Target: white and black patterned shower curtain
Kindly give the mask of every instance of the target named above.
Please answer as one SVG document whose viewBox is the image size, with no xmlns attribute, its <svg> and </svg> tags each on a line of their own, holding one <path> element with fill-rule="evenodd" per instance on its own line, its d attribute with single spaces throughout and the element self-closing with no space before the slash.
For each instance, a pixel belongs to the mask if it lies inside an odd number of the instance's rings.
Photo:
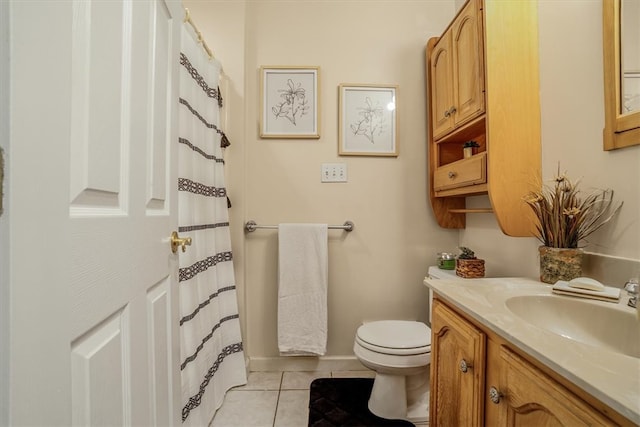
<svg viewBox="0 0 640 427">
<path fill-rule="evenodd" d="M 182 31 L 180 79 L 178 199 L 179 209 L 179 232 L 182 237 L 192 237 L 193 245 L 179 255 L 180 319 L 182 396 L 182 419 L 184 425 L 207 426 L 222 403 L 226 392 L 231 387 L 246 383 L 245 363 L 241 336 L 228 221 L 228 200 L 225 188 L 222 151 L 229 143 L 219 126 L 220 109 L 223 101 L 218 87 L 221 66 L 216 60 L 210 60 L 196 41 L 191 30 L 185 26 Z"/>
</svg>

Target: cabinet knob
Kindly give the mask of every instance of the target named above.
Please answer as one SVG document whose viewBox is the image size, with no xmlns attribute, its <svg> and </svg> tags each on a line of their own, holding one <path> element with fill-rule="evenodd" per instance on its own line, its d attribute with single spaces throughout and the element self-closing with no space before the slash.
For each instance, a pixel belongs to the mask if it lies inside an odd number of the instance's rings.
<svg viewBox="0 0 640 427">
<path fill-rule="evenodd" d="M 461 372 L 466 373 L 467 373 L 469 369 L 471 369 L 473 365 L 469 363 L 464 359 L 462 359 L 459 364 L 459 368 Z"/>
<path fill-rule="evenodd" d="M 454 179 L 457 175 L 457 173 L 453 171 L 449 171 L 448 173 L 448 177 L 451 179 Z"/>
<path fill-rule="evenodd" d="M 493 386 L 491 386 L 489 392 L 489 397 L 491 401 L 495 404 L 498 404 L 503 396 L 503 395 L 498 389 Z"/>
<path fill-rule="evenodd" d="M 454 105 L 448 109 L 448 110 L 444 112 L 444 116 L 447 118 L 449 117 L 457 111 L 457 110 Z"/>
</svg>

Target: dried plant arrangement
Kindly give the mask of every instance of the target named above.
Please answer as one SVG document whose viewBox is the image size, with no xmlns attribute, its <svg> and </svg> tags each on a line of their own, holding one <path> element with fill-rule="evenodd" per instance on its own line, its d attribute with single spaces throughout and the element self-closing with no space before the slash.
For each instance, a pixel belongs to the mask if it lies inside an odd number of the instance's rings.
<svg viewBox="0 0 640 427">
<path fill-rule="evenodd" d="M 614 203 L 613 198 L 614 193 L 612 189 L 602 190 L 595 190 L 583 196 L 579 188 L 579 180 L 574 183 L 558 169 L 558 173 L 554 180 L 554 184 L 550 186 L 546 185 L 542 187 L 540 191 L 532 191 L 525 196 L 524 200 L 536 215 L 538 222 L 536 226 L 538 238 L 544 246 L 555 248 L 578 248 L 580 242 L 611 220 L 621 209 L 623 202 Z"/>
</svg>

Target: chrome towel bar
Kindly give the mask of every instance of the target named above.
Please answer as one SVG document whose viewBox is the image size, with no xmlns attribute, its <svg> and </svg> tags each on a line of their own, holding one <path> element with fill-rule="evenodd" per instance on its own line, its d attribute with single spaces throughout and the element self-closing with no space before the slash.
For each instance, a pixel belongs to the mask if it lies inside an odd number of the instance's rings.
<svg viewBox="0 0 640 427">
<path fill-rule="evenodd" d="M 278 229 L 278 225 L 257 225 L 256 221 L 251 220 L 245 224 L 245 231 L 252 232 L 259 228 L 266 229 Z M 331 229 L 341 229 L 350 232 L 354 229 L 355 225 L 352 221 L 347 221 L 342 225 L 329 225 L 328 228 Z"/>
</svg>

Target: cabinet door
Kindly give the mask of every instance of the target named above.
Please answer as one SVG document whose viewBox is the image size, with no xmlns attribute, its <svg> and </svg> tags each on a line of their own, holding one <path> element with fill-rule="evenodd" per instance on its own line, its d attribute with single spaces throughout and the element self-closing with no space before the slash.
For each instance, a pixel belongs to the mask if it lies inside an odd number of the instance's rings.
<svg viewBox="0 0 640 427">
<path fill-rule="evenodd" d="M 452 115 L 455 128 L 484 112 L 484 77 L 482 27 L 482 16 L 476 1 L 469 1 L 452 25 L 452 41 L 454 84 L 454 103 L 456 111 Z"/>
<path fill-rule="evenodd" d="M 452 65 L 451 34 L 448 30 L 436 44 L 433 49 L 431 55 L 430 71 L 431 75 L 431 114 L 433 134 L 434 140 L 444 135 L 453 129 L 453 118 L 451 113 L 453 105 L 453 74 Z"/>
<path fill-rule="evenodd" d="M 483 405 L 484 372 L 485 362 L 484 358 L 486 337 L 483 333 L 460 317 L 438 300 L 434 300 L 432 319 L 432 345 L 430 415 L 430 425 L 437 426 L 481 426 L 484 414 Z"/>
<path fill-rule="evenodd" d="M 498 426 L 561 426 L 614 425 L 612 422 L 551 378 L 505 347 L 500 347 L 499 369 L 500 385 L 493 388 L 502 395 L 495 397 L 496 403 L 491 398 L 487 399 L 487 414 L 497 412 Z M 492 389 L 492 384 L 487 384 L 488 391 Z M 489 370 L 495 368 L 490 365 Z"/>
</svg>

